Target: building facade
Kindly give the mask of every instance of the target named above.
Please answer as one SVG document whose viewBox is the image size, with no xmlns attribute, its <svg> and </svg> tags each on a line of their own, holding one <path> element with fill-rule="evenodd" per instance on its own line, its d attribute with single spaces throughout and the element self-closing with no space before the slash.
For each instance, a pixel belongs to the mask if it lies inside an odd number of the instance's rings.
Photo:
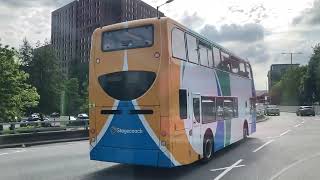
<svg viewBox="0 0 320 180">
<path fill-rule="evenodd" d="M 74 1 L 52 12 L 52 28 L 51 39 L 53 47 L 54 48 L 64 75 L 68 76 L 70 67 L 74 63 L 86 63 L 89 61 L 90 55 L 91 35 L 96 28 L 116 23 L 133 20 L 154 17 L 158 16 L 156 9 L 140 0 L 77 0 L 79 1 Z M 164 16 L 163 13 L 160 12 L 160 16 Z"/>
<path fill-rule="evenodd" d="M 298 64 L 272 64 L 269 71 L 267 77 L 268 75 L 268 90 L 270 91 L 273 86 L 278 82 L 281 80 L 282 76 L 286 73 L 288 69 L 292 68 L 297 67 L 300 65 Z"/>
</svg>

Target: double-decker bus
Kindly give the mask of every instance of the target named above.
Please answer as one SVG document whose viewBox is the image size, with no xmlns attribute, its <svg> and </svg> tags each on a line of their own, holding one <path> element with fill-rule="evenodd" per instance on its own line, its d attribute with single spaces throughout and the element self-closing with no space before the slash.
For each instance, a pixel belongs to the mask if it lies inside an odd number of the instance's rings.
<svg viewBox="0 0 320 180">
<path fill-rule="evenodd" d="M 93 34 L 92 41 L 89 76 L 90 130 L 90 160 L 162 167 L 172 167 L 186 165 L 199 160 L 208 161 L 213 158 L 215 152 L 245 138 L 256 131 L 255 90 L 251 67 L 248 61 L 244 60 L 218 45 L 169 18 L 152 18 L 120 23 L 96 29 Z"/>
</svg>

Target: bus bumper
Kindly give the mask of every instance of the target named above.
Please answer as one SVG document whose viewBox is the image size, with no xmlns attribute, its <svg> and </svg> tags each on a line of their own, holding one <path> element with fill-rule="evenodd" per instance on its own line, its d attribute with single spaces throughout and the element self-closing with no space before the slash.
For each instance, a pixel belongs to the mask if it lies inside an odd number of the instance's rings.
<svg viewBox="0 0 320 180">
<path fill-rule="evenodd" d="M 136 149 L 115 148 L 111 147 L 110 147 L 95 147 L 90 153 L 90 159 L 93 160 L 107 162 L 111 162 L 125 164 L 139 165 L 150 166 L 159 167 L 170 168 L 175 167 L 168 157 L 164 155 L 164 153 L 159 150 Z"/>
</svg>

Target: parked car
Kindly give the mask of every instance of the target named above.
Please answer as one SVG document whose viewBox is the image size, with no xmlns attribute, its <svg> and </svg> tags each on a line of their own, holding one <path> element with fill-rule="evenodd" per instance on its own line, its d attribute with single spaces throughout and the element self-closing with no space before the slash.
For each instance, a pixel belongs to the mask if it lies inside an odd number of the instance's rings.
<svg viewBox="0 0 320 180">
<path fill-rule="evenodd" d="M 275 105 L 267 105 L 265 109 L 265 115 L 269 116 L 270 115 L 275 115 L 280 116 L 280 109 Z"/>
<path fill-rule="evenodd" d="M 311 106 L 300 106 L 296 112 L 297 116 L 315 116 L 315 111 L 313 107 Z"/>
<path fill-rule="evenodd" d="M 78 114 L 77 117 L 71 116 L 69 116 L 69 121 L 70 121 L 68 125 L 71 126 L 85 126 L 87 124 L 88 126 L 89 122 L 88 123 L 89 118 L 88 115 L 84 113 L 80 114 Z"/>
<path fill-rule="evenodd" d="M 51 114 L 50 117 L 55 118 L 59 118 L 60 116 L 60 114 L 56 112 L 55 112 Z"/>
<path fill-rule="evenodd" d="M 22 124 L 20 124 L 20 127 L 34 126 L 41 125 L 41 127 L 50 127 L 52 126 L 49 119 L 47 117 L 43 117 L 43 122 L 42 120 L 38 115 L 32 114 L 31 116 L 27 118 L 23 118 L 20 122 L 22 122 Z M 40 123 L 28 124 L 28 123 L 31 122 L 38 122 Z"/>
<path fill-rule="evenodd" d="M 89 116 L 87 114 L 83 113 L 82 114 L 78 114 L 77 119 L 78 120 L 83 120 L 82 124 L 85 125 L 87 124 L 88 126 L 89 122 Z"/>
<path fill-rule="evenodd" d="M 87 114 L 83 113 L 82 114 L 78 114 L 77 119 L 80 120 L 89 120 L 89 118 Z"/>
</svg>

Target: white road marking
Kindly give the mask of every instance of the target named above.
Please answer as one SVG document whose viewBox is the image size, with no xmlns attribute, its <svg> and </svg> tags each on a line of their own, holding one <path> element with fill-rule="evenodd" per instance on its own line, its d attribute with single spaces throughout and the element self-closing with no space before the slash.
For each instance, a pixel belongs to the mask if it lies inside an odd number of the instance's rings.
<svg viewBox="0 0 320 180">
<path fill-rule="evenodd" d="M 270 140 L 264 144 L 253 151 L 254 153 L 260 150 L 264 147 L 273 142 L 275 140 L 271 139 L 273 140 Z"/>
<path fill-rule="evenodd" d="M 297 127 L 296 128 L 301 126 L 303 124 L 298 124 L 293 127 Z"/>
<path fill-rule="evenodd" d="M 9 155 L 23 152 L 26 152 L 26 150 L 22 149 L 20 150 L 13 151 L 9 153 L 9 152 L 4 153 L 0 153 L 0 156 Z"/>
<path fill-rule="evenodd" d="M 235 163 L 229 167 L 226 168 L 220 175 L 213 179 L 215 180 L 219 180 L 220 179 L 230 171 L 243 161 L 243 159 L 238 160 L 236 163 Z"/>
<path fill-rule="evenodd" d="M 288 130 L 280 134 L 280 137 L 285 135 L 291 131 L 292 130 Z"/>
<path fill-rule="evenodd" d="M 223 170 L 225 170 L 230 167 L 225 167 L 223 168 L 212 169 L 209 171 L 213 172 Z M 246 165 L 238 165 L 233 168 L 243 167 Z"/>
<path fill-rule="evenodd" d="M 278 136 L 270 136 L 266 138 L 268 139 L 272 139 L 281 138 L 279 137 L 283 136 L 292 131 L 292 129 L 291 131 L 290 129 L 282 133 Z M 293 127 L 298 127 L 302 125 L 303 124 L 298 124 Z"/>
<path fill-rule="evenodd" d="M 20 150 L 18 150 L 13 153 L 16 153 L 26 152 L 26 150 L 22 149 Z"/>
<path fill-rule="evenodd" d="M 280 179 L 279 177 L 288 170 L 295 166 L 304 162 L 308 160 L 313 159 L 319 156 L 320 156 L 320 153 L 316 154 L 312 156 L 296 161 L 283 169 L 276 174 L 274 176 L 270 178 L 270 180 L 279 179 Z"/>
<path fill-rule="evenodd" d="M 272 139 L 279 138 L 279 136 L 271 136 L 267 137 L 267 139 Z"/>
</svg>

